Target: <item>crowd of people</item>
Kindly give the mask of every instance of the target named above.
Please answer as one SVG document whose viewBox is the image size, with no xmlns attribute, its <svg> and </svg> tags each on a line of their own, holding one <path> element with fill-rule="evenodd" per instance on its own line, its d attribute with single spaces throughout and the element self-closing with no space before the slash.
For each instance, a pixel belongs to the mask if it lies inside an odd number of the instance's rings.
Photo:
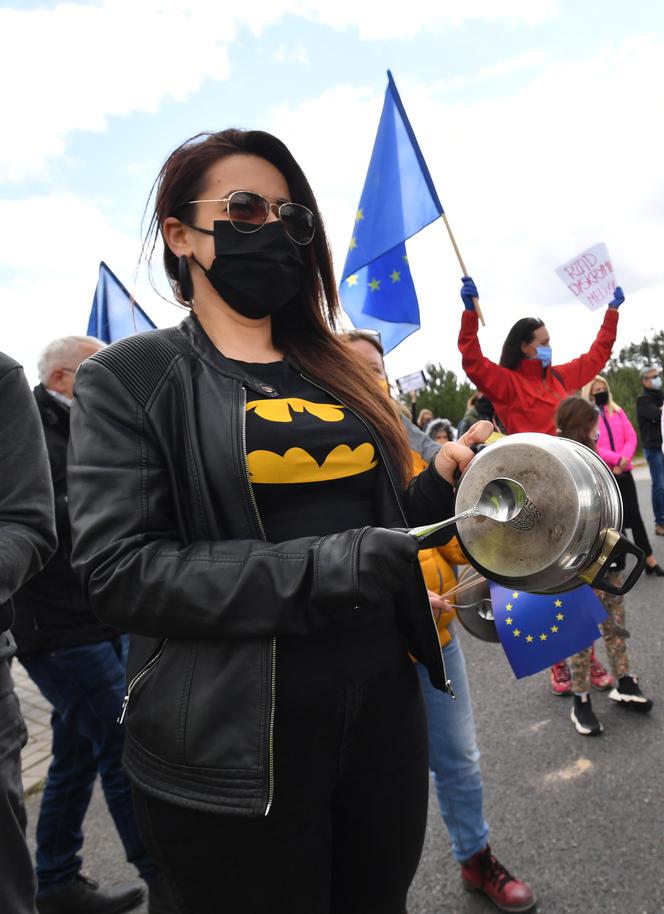
<svg viewBox="0 0 664 914">
<path fill-rule="evenodd" d="M 191 138 L 171 153 L 159 173 L 146 251 L 163 239 L 163 265 L 177 301 L 190 310 L 181 325 L 104 344 L 93 337 L 71 336 L 52 341 L 40 358 L 34 393 L 16 361 L 0 355 L 1 427 L 0 463 L 0 885 L 11 914 L 108 914 L 134 909 L 146 895 L 149 913 L 403 914 L 424 841 L 430 772 L 462 882 L 504 911 L 525 912 L 537 903 L 532 887 L 507 869 L 491 851 L 469 679 L 451 605 L 445 598 L 466 560 L 451 529 L 446 544 L 421 551 L 405 528 L 453 515 L 455 484 L 480 447 L 503 435 L 527 431 L 570 437 L 596 450 L 615 474 L 625 506 L 625 526 L 646 554 L 646 573 L 663 577 L 645 530 L 632 473 L 637 436 L 601 373 L 612 351 L 623 293 L 618 287 L 591 350 L 568 363 L 553 365 L 550 336 L 542 321 L 525 317 L 510 330 L 497 364 L 480 349 L 473 280 L 463 277 L 460 347 L 465 372 L 476 388 L 458 425 L 390 396 L 379 335 L 363 329 L 343 334 L 329 248 L 313 191 L 290 151 L 269 133 L 233 129 Z M 609 617 L 602 627 L 611 676 L 589 648 L 550 671 L 555 694 L 573 694 L 572 722 L 583 736 L 602 733 L 589 696 L 599 678 L 614 703 L 643 712 L 652 708 L 627 660 L 624 599 L 602 595 Z M 19 753 L 27 738 L 9 671 L 14 653 L 52 707 L 53 754 L 39 811 L 35 868 L 26 845 Z M 141 882 L 102 887 L 82 874 L 83 824 L 97 774 L 122 845 Z M 651 474 L 655 535 L 664 535 L 661 372 L 652 365 L 643 371 L 637 418 Z"/>
</svg>

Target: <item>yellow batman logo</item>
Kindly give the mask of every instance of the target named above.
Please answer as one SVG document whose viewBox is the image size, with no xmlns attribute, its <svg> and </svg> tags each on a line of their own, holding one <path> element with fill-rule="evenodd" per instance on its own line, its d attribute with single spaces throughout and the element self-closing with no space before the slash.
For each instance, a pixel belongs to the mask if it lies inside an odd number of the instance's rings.
<svg viewBox="0 0 664 914">
<path fill-rule="evenodd" d="M 255 410 L 256 415 L 265 420 L 273 422 L 293 422 L 293 413 L 301 413 L 305 411 L 325 422 L 337 422 L 342 421 L 344 417 L 343 413 L 344 407 L 339 404 L 322 404 L 298 398 L 285 398 L 287 399 L 259 400 L 250 401 L 246 405 L 246 411 Z"/>
<path fill-rule="evenodd" d="M 257 450 L 247 454 L 247 463 L 252 483 L 257 484 L 284 484 L 321 482 L 358 475 L 376 467 L 378 462 L 374 457 L 374 447 L 369 443 L 364 443 L 353 449 L 344 444 L 336 447 L 331 451 L 320 466 L 310 454 L 301 448 L 297 447 L 290 448 L 283 456 L 267 450 Z"/>
</svg>

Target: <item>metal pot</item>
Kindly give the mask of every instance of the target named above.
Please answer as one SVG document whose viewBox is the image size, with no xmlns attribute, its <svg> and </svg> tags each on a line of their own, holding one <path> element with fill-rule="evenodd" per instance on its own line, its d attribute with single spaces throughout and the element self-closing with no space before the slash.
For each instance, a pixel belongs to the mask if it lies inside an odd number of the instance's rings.
<svg viewBox="0 0 664 914">
<path fill-rule="evenodd" d="M 645 565 L 645 553 L 620 534 L 623 516 L 622 500 L 615 476 L 594 451 L 572 440 L 536 433 L 522 433 L 507 436 L 480 451 L 465 472 L 458 486 L 456 508 L 458 513 L 472 507 L 488 482 L 497 477 L 509 477 L 521 483 L 527 495 L 527 504 L 515 520 L 504 524 L 480 516 L 463 519 L 457 523 L 458 539 L 470 562 L 481 574 L 505 586 L 536 593 L 559 593 L 586 584 L 614 594 L 624 594 L 634 586 Z M 628 554 L 635 556 L 637 563 L 620 585 L 609 581 L 609 566 Z"/>
</svg>

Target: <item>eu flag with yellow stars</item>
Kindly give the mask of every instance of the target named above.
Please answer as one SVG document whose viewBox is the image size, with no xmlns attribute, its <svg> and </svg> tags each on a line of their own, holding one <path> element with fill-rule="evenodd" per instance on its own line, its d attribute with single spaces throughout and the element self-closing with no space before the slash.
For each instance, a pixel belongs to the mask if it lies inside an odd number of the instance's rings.
<svg viewBox="0 0 664 914">
<path fill-rule="evenodd" d="M 601 635 L 597 626 L 609 616 L 591 587 L 586 585 L 560 594 L 535 594 L 512 590 L 490 582 L 491 599 L 496 628 L 505 653 L 517 679 L 536 673 L 590 646 Z"/>
<path fill-rule="evenodd" d="M 380 330 L 384 350 L 388 352 L 420 326 L 419 307 L 406 252 L 405 241 L 443 214 L 443 208 L 392 77 L 388 70 L 388 86 L 367 175 L 356 216 L 340 287 L 343 306 L 355 327 Z"/>
<path fill-rule="evenodd" d="M 99 276 L 88 323 L 87 334 L 109 343 L 139 332 L 156 329 L 156 326 L 106 264 L 102 261 L 99 268 Z"/>
</svg>

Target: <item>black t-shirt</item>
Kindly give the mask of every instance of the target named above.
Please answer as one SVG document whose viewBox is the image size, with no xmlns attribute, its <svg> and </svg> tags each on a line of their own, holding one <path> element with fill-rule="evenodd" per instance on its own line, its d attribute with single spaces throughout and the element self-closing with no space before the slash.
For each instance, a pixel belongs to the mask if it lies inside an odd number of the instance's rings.
<svg viewBox="0 0 664 914">
<path fill-rule="evenodd" d="M 322 390 L 305 381 L 297 370 L 284 361 L 265 365 L 250 365 L 250 371 L 275 389 L 280 396 L 273 398 L 258 398 L 250 391 L 246 407 L 247 463 L 267 541 L 278 542 L 298 536 L 323 535 L 375 523 L 372 498 L 379 459 L 370 432 L 355 415 Z"/>
<path fill-rule="evenodd" d="M 261 521 L 268 542 L 279 542 L 301 536 L 325 535 L 376 523 L 374 493 L 380 458 L 371 434 L 363 422 L 337 400 L 309 382 L 287 361 L 264 364 L 242 363 L 248 371 L 277 392 L 277 397 L 261 397 L 251 390 L 247 391 L 246 418 L 247 466 Z M 341 612 L 329 626 L 307 637 L 279 638 L 277 653 L 277 667 L 281 685 L 290 681 L 294 686 L 303 673 L 320 681 L 350 681 L 370 674 L 396 653 L 404 650 L 391 604 Z"/>
</svg>

